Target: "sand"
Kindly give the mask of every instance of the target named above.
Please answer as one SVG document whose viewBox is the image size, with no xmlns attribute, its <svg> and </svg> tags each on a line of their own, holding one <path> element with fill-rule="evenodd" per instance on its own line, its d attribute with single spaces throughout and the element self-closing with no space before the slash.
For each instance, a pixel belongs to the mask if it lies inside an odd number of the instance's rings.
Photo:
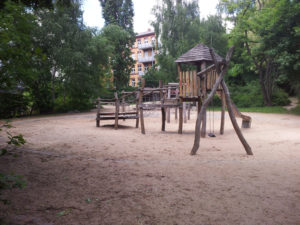
<svg viewBox="0 0 300 225">
<path fill-rule="evenodd" d="M 101 122 L 101 128 L 95 127 L 95 113 L 88 113 L 18 119 L 13 122 L 14 127 L 11 131 L 15 134 L 23 133 L 28 143 L 19 149 L 11 150 L 18 156 L 7 155 L 0 157 L 0 171 L 22 175 L 27 184 L 26 188 L 3 191 L 1 198 L 11 200 L 9 205 L 0 203 L 0 217 L 5 217 L 11 224 L 50 225 L 59 224 L 78 225 L 119 224 L 130 225 L 139 224 L 196 225 L 230 225 L 234 224 L 251 225 L 296 225 L 300 223 L 300 117 L 292 115 L 249 113 L 253 120 L 251 129 L 242 129 L 243 133 L 253 150 L 255 156 L 247 156 L 232 127 L 226 114 L 225 134 L 221 136 L 218 132 L 220 120 L 220 113 L 215 113 L 215 133 L 217 137 L 201 139 L 199 152 L 194 156 L 189 155 L 194 140 L 195 110 L 190 121 L 183 125 L 183 135 L 177 134 L 178 124 L 172 115 L 171 124 L 166 124 L 166 132 L 160 132 L 161 123 L 160 112 L 145 112 L 146 135 L 142 135 L 135 127 L 135 120 L 120 121 L 120 129 L 113 130 L 113 121 Z M 5 139 L 1 135 L 0 145 L 5 145 Z"/>
</svg>

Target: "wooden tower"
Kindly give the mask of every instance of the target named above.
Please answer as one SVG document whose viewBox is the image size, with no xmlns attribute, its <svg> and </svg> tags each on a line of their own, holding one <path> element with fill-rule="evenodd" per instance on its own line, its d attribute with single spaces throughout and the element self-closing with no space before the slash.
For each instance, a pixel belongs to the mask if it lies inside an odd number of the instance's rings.
<svg viewBox="0 0 300 225">
<path fill-rule="evenodd" d="M 191 154 L 196 154 L 200 144 L 200 136 L 205 138 L 206 132 L 206 109 L 208 105 L 212 100 L 214 95 L 216 94 L 220 97 L 222 104 L 221 117 L 220 134 L 223 134 L 224 130 L 224 126 L 225 106 L 227 106 L 228 112 L 233 126 L 248 155 L 252 155 L 251 147 L 248 144 L 242 134 L 235 117 L 241 117 L 243 120 L 242 127 L 250 127 L 251 123 L 251 117 L 241 114 L 233 103 L 230 97 L 229 91 L 223 78 L 227 71 L 228 65 L 234 49 L 234 46 L 229 50 L 225 59 L 216 54 L 215 51 L 200 43 L 181 56 L 176 60 L 179 77 L 179 84 L 180 94 L 179 92 L 180 103 L 187 102 L 198 102 L 198 113 L 196 125 L 194 145 Z M 182 133 L 183 120 L 182 107 L 179 107 L 179 126 L 178 133 Z M 187 65 L 194 65 L 192 67 Z"/>
</svg>

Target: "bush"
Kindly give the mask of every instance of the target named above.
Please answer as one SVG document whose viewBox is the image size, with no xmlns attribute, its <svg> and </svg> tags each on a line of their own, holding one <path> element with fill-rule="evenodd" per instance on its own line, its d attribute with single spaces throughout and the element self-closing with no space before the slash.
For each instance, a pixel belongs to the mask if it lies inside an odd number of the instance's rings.
<svg viewBox="0 0 300 225">
<path fill-rule="evenodd" d="M 231 92 L 231 97 L 234 103 L 239 107 L 262 107 L 264 106 L 264 102 L 262 92 L 259 84 L 258 81 L 253 81 L 251 82 L 250 82 L 244 86 L 240 86 L 236 85 L 229 87 L 229 88 Z M 290 102 L 288 98 L 288 94 L 284 91 L 281 89 L 277 87 L 276 86 L 273 93 L 272 100 L 273 106 L 281 106 L 288 105 Z"/>
<path fill-rule="evenodd" d="M 263 96 L 262 95 L 259 84 L 257 81 L 253 81 L 248 83 L 248 84 L 244 86 L 240 86 L 236 85 L 229 87 L 231 95 L 231 97 L 234 103 L 239 107 L 260 107 L 264 106 Z"/>
<path fill-rule="evenodd" d="M 288 97 L 289 97 L 287 93 L 283 90 L 279 88 L 275 88 L 274 93 L 273 91 L 272 102 L 274 106 L 284 106 L 290 104 L 290 101 Z"/>
</svg>

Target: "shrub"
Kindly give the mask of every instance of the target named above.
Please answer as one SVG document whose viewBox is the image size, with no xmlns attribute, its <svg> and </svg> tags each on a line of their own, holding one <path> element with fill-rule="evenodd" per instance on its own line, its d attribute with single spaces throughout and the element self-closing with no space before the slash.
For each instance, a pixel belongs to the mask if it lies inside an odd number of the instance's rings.
<svg viewBox="0 0 300 225">
<path fill-rule="evenodd" d="M 272 102 L 274 106 L 284 106 L 290 104 L 290 99 L 289 101 L 288 94 L 286 92 L 279 88 L 275 88 L 274 93 L 273 91 Z"/>
</svg>

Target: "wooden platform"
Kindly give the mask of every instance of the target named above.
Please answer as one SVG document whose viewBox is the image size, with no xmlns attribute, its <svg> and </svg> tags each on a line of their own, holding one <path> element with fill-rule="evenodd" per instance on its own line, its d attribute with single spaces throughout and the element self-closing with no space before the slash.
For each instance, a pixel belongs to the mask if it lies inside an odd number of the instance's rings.
<svg viewBox="0 0 300 225">
<path fill-rule="evenodd" d="M 119 115 L 118 118 L 118 120 L 135 119 L 137 119 L 140 118 L 136 115 Z M 104 116 L 100 116 L 100 120 L 115 120 L 115 116 L 111 116 L 108 115 Z M 99 120 L 99 118 L 95 119 L 98 120 Z"/>
</svg>

